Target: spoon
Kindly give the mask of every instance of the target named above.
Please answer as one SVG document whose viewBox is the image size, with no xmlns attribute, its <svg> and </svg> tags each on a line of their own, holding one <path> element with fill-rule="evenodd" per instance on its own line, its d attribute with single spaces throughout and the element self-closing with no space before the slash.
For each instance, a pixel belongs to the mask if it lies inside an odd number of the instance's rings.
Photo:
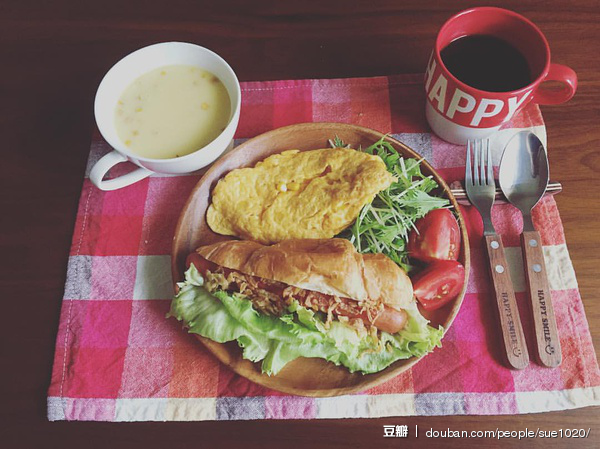
<svg viewBox="0 0 600 449">
<path fill-rule="evenodd" d="M 547 187 L 549 178 L 549 167 L 545 148 L 537 136 L 529 131 L 522 131 L 513 136 L 505 147 L 499 170 L 499 181 L 501 189 L 508 201 L 520 210 L 523 216 L 523 231 L 521 235 L 521 245 L 535 330 L 538 358 L 541 364 L 548 367 L 556 367 L 561 364 L 562 357 L 559 338 L 551 299 L 541 239 L 532 222 L 531 211 L 543 196 Z"/>
</svg>

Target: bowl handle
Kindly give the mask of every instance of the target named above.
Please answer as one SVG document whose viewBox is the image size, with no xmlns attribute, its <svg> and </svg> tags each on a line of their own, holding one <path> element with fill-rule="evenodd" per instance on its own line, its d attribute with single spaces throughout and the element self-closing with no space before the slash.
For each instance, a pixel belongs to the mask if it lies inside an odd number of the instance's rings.
<svg viewBox="0 0 600 449">
<path fill-rule="evenodd" d="M 129 161 L 127 158 L 118 152 L 113 150 L 96 162 L 90 173 L 90 179 L 92 183 L 102 190 L 107 191 L 115 190 L 130 185 L 147 177 L 154 172 L 141 167 L 131 172 L 113 179 L 105 180 L 103 178 L 112 167 L 120 163 Z"/>
</svg>

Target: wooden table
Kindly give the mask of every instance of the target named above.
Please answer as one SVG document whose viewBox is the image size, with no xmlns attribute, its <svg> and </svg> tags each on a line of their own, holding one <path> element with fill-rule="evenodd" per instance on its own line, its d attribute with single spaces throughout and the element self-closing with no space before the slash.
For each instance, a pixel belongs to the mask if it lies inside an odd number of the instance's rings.
<svg viewBox="0 0 600 449">
<path fill-rule="evenodd" d="M 536 447 L 557 447 L 569 444 L 600 447 L 600 408 L 531 415 L 491 417 L 424 417 L 353 420 L 112 424 L 73 422 L 48 423 L 44 414 L 68 254 L 93 124 L 92 104 L 95 90 L 103 74 L 116 61 L 134 49 L 159 41 L 178 40 L 195 42 L 219 52 L 235 68 L 241 80 L 347 77 L 423 72 L 438 27 L 453 13 L 473 5 L 473 1 L 454 1 L 445 6 L 421 0 L 353 1 L 212 1 L 127 2 L 106 0 L 89 3 L 73 1 L 37 2 L 24 0 L 0 5 L 0 81 L 1 171 L 0 296 L 3 306 L 1 434 L 2 447 L 109 447 L 166 447 L 229 447 L 262 448 L 266 446 L 305 447 L 398 447 L 409 441 L 383 438 L 382 424 L 419 424 L 419 438 L 410 437 L 410 444 L 462 447 L 468 443 L 461 439 L 430 440 L 424 437 L 425 430 L 520 429 L 592 428 L 587 440 L 536 439 L 527 442 Z M 562 182 L 565 190 L 557 198 L 597 353 L 600 346 L 600 232 L 600 56 L 600 3 L 590 0 L 576 2 L 551 0 L 524 6 L 519 1 L 505 1 L 503 5 L 526 15 L 540 26 L 549 39 L 555 61 L 572 66 L 579 74 L 579 90 L 574 100 L 563 106 L 542 108 L 547 126 L 552 178 Z M 474 439 L 472 443 L 493 446 L 514 442 Z"/>
</svg>

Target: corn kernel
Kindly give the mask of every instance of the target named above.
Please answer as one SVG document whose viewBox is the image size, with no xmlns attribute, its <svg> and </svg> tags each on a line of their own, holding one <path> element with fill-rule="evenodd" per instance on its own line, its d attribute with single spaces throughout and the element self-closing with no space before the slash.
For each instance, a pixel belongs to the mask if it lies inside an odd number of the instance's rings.
<svg viewBox="0 0 600 449">
<path fill-rule="evenodd" d="M 164 71 L 161 71 L 161 75 L 163 76 L 166 75 L 166 71 L 162 70 Z"/>
<path fill-rule="evenodd" d="M 123 105 L 124 103 L 123 102 L 119 100 L 118 103 L 119 105 Z"/>
<path fill-rule="evenodd" d="M 140 112 L 143 110 L 141 109 L 143 108 L 139 107 L 135 109 L 135 112 Z"/>
<path fill-rule="evenodd" d="M 277 190 L 282 191 L 280 192 L 285 192 L 289 189 L 287 189 L 287 185 L 284 183 L 278 183 L 277 186 Z"/>
<path fill-rule="evenodd" d="M 300 189 L 300 185 L 299 184 L 295 182 L 292 182 L 287 185 L 288 190 L 293 191 L 297 191 Z"/>
<path fill-rule="evenodd" d="M 201 104 L 201 108 L 204 110 L 207 110 L 209 107 L 208 103 L 204 102 Z"/>
<path fill-rule="evenodd" d="M 126 146 L 130 146 L 131 144 L 131 140 L 126 140 L 125 143 Z"/>
</svg>

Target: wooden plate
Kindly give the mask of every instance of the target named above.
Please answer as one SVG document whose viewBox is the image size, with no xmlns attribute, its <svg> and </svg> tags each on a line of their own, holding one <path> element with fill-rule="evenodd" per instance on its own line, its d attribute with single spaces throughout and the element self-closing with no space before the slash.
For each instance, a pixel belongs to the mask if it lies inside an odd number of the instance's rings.
<svg viewBox="0 0 600 449">
<path fill-rule="evenodd" d="M 280 128 L 263 134 L 245 142 L 213 164 L 196 185 L 181 213 L 174 237 L 172 252 L 172 272 L 174 282 L 182 281 L 186 256 L 198 247 L 231 238 L 213 233 L 206 223 L 205 215 L 210 202 L 211 192 L 217 181 L 233 169 L 252 166 L 271 155 L 289 149 L 309 150 L 329 147 L 328 140 L 338 136 L 354 148 L 367 147 L 381 138 L 383 134 L 370 129 L 346 124 L 324 123 L 307 123 Z M 389 380 L 417 363 L 421 358 L 413 358 L 396 362 L 383 371 L 373 374 L 349 373 L 347 369 L 321 359 L 300 358 L 288 364 L 275 377 L 261 374 L 260 363 L 253 363 L 242 358 L 242 352 L 235 341 L 222 344 L 197 336 L 204 345 L 223 363 L 239 374 L 260 385 L 289 394 L 323 397 L 354 393 L 368 389 Z M 448 197 L 459 214 L 459 222 L 462 234 L 461 261 L 465 267 L 466 278 L 469 272 L 469 252 L 466 228 L 455 199 L 444 181 L 427 162 L 423 160 L 422 169 L 425 174 L 432 175 L 440 186 L 440 195 Z M 465 286 L 457 299 L 430 315 L 424 314 L 436 326 L 440 323 L 447 331 L 458 312 L 466 290 L 467 278 Z M 385 137 L 403 156 L 421 159 L 420 155 L 402 143 L 390 137 Z"/>
</svg>

